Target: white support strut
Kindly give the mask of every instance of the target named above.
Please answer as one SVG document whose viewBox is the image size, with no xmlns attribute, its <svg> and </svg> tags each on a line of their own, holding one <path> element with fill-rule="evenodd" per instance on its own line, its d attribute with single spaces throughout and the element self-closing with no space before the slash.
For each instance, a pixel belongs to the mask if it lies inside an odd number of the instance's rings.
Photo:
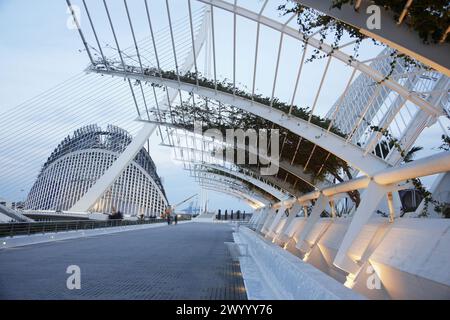
<svg viewBox="0 0 450 320">
<path fill-rule="evenodd" d="M 148 81 L 160 85 L 175 89 L 193 93 L 203 97 L 209 98 L 230 105 L 268 120 L 281 126 L 306 139 L 337 156 L 364 173 L 370 175 L 378 171 L 388 168 L 389 164 L 372 154 L 364 155 L 364 150 L 357 146 L 346 142 L 344 138 L 338 136 L 318 126 L 296 117 L 290 117 L 282 111 L 270 107 L 239 96 L 212 89 L 207 87 L 199 86 L 186 82 L 162 78 L 152 75 L 145 75 L 138 73 L 126 71 L 99 70 L 94 68 L 90 71 L 102 74 L 134 79 L 142 81 Z"/>
<path fill-rule="evenodd" d="M 435 116 L 439 116 L 443 114 L 442 109 L 432 105 L 423 99 L 417 94 L 411 92 L 395 81 L 391 79 L 384 79 L 384 75 L 370 66 L 354 59 L 342 51 L 334 49 L 331 45 L 325 43 L 313 37 L 308 37 L 302 33 L 297 29 L 287 26 L 280 22 L 247 9 L 222 0 L 196 0 L 198 1 L 230 12 L 268 27 L 291 37 L 294 39 L 302 41 L 315 48 L 353 67 L 372 78 L 376 82 L 382 82 L 383 85 L 397 93 L 404 98 L 410 101 L 431 115 Z"/>
<path fill-rule="evenodd" d="M 154 123 L 144 123 L 137 135 L 124 151 L 117 159 L 94 184 L 70 209 L 70 211 L 77 212 L 87 212 L 103 194 L 123 172 L 142 148 L 157 127 Z M 206 17 L 209 12 L 207 10 L 195 40 L 194 47 L 190 53 L 186 58 L 182 67 L 182 72 L 184 72 L 191 69 L 194 63 L 194 57 L 197 57 L 206 39 L 210 26 Z M 175 99 L 177 95 L 177 92 L 171 92 L 169 98 L 168 96 L 169 103 Z"/>
</svg>

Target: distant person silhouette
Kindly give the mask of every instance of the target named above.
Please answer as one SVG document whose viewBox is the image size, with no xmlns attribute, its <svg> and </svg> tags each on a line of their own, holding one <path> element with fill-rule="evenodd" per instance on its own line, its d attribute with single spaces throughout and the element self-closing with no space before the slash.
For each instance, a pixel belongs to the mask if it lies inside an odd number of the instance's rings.
<svg viewBox="0 0 450 320">
<path fill-rule="evenodd" d="M 174 217 L 174 222 L 176 226 L 178 221 L 178 217 L 176 214 Z"/>
</svg>

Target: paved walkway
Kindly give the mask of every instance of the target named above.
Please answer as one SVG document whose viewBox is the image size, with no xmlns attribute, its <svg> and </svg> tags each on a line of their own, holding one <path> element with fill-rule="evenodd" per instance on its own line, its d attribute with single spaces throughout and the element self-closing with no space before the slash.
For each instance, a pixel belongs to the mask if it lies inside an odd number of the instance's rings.
<svg viewBox="0 0 450 320">
<path fill-rule="evenodd" d="M 232 228 L 226 224 L 189 223 L 187 224 L 127 232 L 0 250 L 0 299 L 247 299 L 238 261 L 233 263 L 224 241 L 232 241 Z M 81 270 L 81 290 L 67 290 L 66 281 L 70 275 L 65 273 L 68 265 L 78 265 Z"/>
</svg>

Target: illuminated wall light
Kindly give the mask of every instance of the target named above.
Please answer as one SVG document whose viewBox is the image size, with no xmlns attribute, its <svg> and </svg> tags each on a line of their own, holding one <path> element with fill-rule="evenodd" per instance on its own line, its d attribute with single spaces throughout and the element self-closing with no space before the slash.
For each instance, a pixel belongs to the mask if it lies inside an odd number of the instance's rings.
<svg viewBox="0 0 450 320">
<path fill-rule="evenodd" d="M 310 250 L 309 252 L 305 253 L 303 259 L 301 259 L 305 262 L 307 262 L 308 259 L 311 252 Z"/>
<path fill-rule="evenodd" d="M 348 274 L 347 278 L 346 276 L 346 282 L 345 280 L 344 286 L 350 289 L 352 289 L 355 283 L 355 278 L 357 277 L 353 274 Z"/>
</svg>

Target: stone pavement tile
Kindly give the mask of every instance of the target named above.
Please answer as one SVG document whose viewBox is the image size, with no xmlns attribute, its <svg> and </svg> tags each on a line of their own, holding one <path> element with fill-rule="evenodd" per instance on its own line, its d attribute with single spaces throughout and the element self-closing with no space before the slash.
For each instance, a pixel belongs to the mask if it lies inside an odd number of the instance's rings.
<svg viewBox="0 0 450 320">
<path fill-rule="evenodd" d="M 181 299 L 247 299 L 239 263 L 232 260 L 229 252 L 224 242 L 232 241 L 232 230 L 229 225 L 223 224 L 190 223 L 162 228 L 142 230 L 41 244 L 11 249 L 0 250 L 0 299 Z M 66 268 L 70 265 L 78 265 L 81 270 L 81 290 L 68 290 L 66 286 Z"/>
</svg>

